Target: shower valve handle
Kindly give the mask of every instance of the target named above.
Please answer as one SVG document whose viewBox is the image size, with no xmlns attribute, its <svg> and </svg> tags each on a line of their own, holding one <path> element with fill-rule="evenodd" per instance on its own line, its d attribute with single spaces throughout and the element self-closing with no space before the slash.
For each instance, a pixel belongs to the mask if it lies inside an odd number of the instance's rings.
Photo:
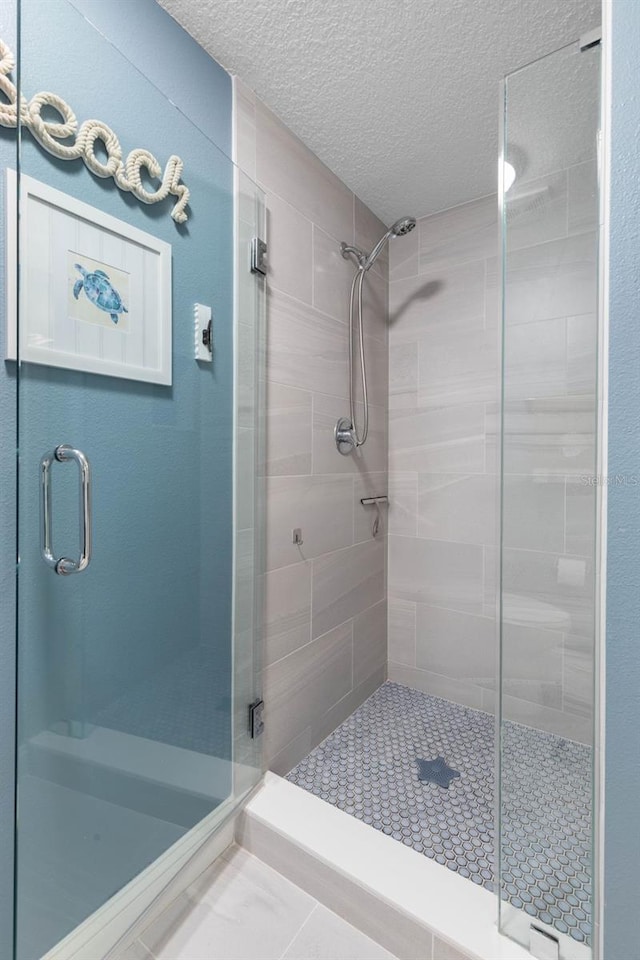
<svg viewBox="0 0 640 960">
<path fill-rule="evenodd" d="M 352 422 L 348 417 L 342 417 L 337 422 L 334 432 L 335 442 L 339 453 L 345 456 L 349 455 L 358 447 Z"/>
</svg>

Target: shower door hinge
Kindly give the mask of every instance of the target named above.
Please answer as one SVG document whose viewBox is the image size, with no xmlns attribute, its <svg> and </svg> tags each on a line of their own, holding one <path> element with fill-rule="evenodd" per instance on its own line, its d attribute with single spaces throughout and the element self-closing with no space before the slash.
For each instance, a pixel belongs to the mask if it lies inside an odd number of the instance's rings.
<svg viewBox="0 0 640 960">
<path fill-rule="evenodd" d="M 257 273 L 264 276 L 267 272 L 267 243 L 258 237 L 254 237 L 251 242 L 251 247 L 250 268 L 252 273 Z"/>
<path fill-rule="evenodd" d="M 258 699 L 249 705 L 249 732 L 252 739 L 259 737 L 264 732 L 264 700 Z"/>
<path fill-rule="evenodd" d="M 539 960 L 559 960 L 559 938 L 534 924 L 530 924 L 530 935 L 529 950 L 533 957 Z"/>
</svg>

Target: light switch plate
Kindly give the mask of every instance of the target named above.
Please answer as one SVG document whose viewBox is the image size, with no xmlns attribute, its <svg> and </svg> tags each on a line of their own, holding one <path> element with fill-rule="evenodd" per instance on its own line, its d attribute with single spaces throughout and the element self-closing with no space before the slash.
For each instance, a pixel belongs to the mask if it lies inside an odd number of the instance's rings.
<svg viewBox="0 0 640 960">
<path fill-rule="evenodd" d="M 195 330 L 195 360 L 203 362 L 212 362 L 213 345 L 212 338 L 212 312 L 211 307 L 197 303 L 194 306 Z"/>
</svg>

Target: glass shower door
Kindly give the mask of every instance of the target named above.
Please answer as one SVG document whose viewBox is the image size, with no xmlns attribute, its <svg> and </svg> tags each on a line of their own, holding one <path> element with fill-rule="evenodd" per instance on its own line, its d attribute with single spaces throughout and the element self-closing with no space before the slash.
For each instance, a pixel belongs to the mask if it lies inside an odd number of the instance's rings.
<svg viewBox="0 0 640 960">
<path fill-rule="evenodd" d="M 502 227 L 503 247 L 503 340 L 500 719 L 499 874 L 501 929 L 535 953 L 558 949 L 561 958 L 590 956 L 592 946 L 594 677 L 595 669 L 595 584 L 599 199 L 597 161 L 600 49 L 593 36 L 594 45 L 575 43 L 506 77 L 504 91 Z"/>
<path fill-rule="evenodd" d="M 256 187 L 242 175 L 243 228 L 235 232 L 234 169 L 229 158 L 66 0 L 22 0 L 19 60 L 21 91 L 28 100 L 40 91 L 55 91 L 81 121 L 94 117 L 111 128 L 126 155 L 137 147 L 151 152 L 164 168 L 173 153 L 184 163 L 181 180 L 191 192 L 185 221 L 180 185 L 161 203 L 143 202 L 108 174 L 104 129 L 94 143 L 94 169 L 54 148 L 72 145 L 76 135 L 47 137 L 47 124 L 59 123 L 61 106 L 43 106 L 44 127 L 25 120 L 20 127 L 20 168 L 7 174 L 7 199 L 14 216 L 13 235 L 19 269 L 14 365 L 18 383 L 19 512 L 16 960 L 42 957 L 201 823 L 215 824 L 260 774 L 260 752 L 247 733 L 247 706 L 257 696 L 256 587 L 260 557 L 256 475 L 260 292 L 248 270 L 248 236 L 261 205 Z M 140 190 L 153 194 L 161 183 L 153 171 L 141 170 Z M 252 359 L 236 377 L 233 360 L 240 344 Z M 241 424 L 244 462 L 236 465 Z M 234 290 L 234 262 L 242 268 Z"/>
</svg>

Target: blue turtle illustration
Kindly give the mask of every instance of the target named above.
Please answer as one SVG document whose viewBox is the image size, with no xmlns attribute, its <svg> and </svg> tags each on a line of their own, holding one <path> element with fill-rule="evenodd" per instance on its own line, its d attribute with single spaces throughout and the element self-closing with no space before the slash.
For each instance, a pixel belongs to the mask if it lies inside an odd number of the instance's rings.
<svg viewBox="0 0 640 960">
<path fill-rule="evenodd" d="M 75 283 L 73 289 L 73 297 L 77 300 L 83 288 L 88 300 L 101 310 L 110 314 L 110 317 L 114 324 L 118 323 L 120 314 L 128 312 L 119 293 L 111 284 L 108 274 L 102 270 L 89 271 L 76 262 L 75 267 L 82 275 Z"/>
</svg>

